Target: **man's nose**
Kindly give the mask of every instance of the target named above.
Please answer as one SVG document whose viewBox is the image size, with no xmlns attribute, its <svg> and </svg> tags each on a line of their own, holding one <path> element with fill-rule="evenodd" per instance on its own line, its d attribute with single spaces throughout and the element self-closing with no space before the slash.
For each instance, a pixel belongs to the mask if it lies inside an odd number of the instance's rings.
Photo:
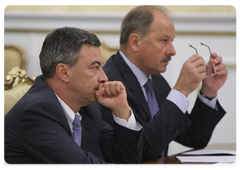
<svg viewBox="0 0 240 170">
<path fill-rule="evenodd" d="M 103 69 L 101 69 L 101 74 L 99 78 L 99 82 L 103 83 L 108 81 L 108 78 L 105 73 Z"/>
<path fill-rule="evenodd" d="M 176 55 L 176 51 L 172 43 L 171 43 L 167 52 L 169 53 L 167 55 L 175 56 Z"/>
</svg>

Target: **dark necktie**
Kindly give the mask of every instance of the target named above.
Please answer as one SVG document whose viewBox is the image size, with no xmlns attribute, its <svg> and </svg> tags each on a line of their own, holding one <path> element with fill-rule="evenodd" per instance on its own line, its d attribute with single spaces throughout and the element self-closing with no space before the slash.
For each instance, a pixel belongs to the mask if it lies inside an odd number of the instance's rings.
<svg viewBox="0 0 240 170">
<path fill-rule="evenodd" d="M 159 110 L 158 104 L 156 100 L 154 92 L 152 83 L 151 79 L 148 79 L 147 83 L 144 85 L 145 91 L 146 89 L 146 94 L 148 102 L 149 109 L 151 113 L 152 118 Z M 161 157 L 164 157 L 164 150 L 161 154 Z"/>
<path fill-rule="evenodd" d="M 147 83 L 144 85 L 145 91 L 146 89 L 146 94 L 148 102 L 149 109 L 151 113 L 152 118 L 159 110 L 158 104 L 156 100 L 154 92 L 152 83 L 151 79 L 148 79 Z M 164 157 L 164 150 L 161 154 L 161 157 Z"/>
<path fill-rule="evenodd" d="M 149 108 L 152 118 L 159 110 L 158 103 L 157 103 L 154 92 L 152 83 L 151 79 L 148 79 L 147 83 L 144 85 L 145 91 L 146 89 L 146 94 L 148 102 L 147 101 Z"/>
<path fill-rule="evenodd" d="M 75 142 L 76 142 L 78 146 L 81 146 L 81 138 L 82 130 L 81 123 L 76 113 L 75 116 L 73 123 L 72 122 L 73 128 L 73 138 Z"/>
</svg>

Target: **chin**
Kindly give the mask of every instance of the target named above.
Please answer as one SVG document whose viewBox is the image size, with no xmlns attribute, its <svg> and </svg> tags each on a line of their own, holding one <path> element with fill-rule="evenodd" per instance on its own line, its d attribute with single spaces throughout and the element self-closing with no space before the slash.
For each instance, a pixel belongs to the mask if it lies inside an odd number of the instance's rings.
<svg viewBox="0 0 240 170">
<path fill-rule="evenodd" d="M 163 73 L 167 70 L 167 67 L 162 67 L 158 70 L 158 74 Z"/>
<path fill-rule="evenodd" d="M 167 70 L 167 68 L 168 62 L 164 62 L 160 64 L 157 71 L 158 71 L 158 74 L 163 73 Z"/>
<path fill-rule="evenodd" d="M 163 73 L 168 69 L 164 68 L 166 69 L 163 69 L 159 72 L 162 73 Z"/>
</svg>

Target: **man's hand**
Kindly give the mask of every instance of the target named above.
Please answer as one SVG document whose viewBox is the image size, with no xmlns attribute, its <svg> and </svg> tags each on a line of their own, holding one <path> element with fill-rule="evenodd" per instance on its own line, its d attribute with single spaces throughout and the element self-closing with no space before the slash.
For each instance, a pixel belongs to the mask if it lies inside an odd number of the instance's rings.
<svg viewBox="0 0 240 170">
<path fill-rule="evenodd" d="M 206 76 L 206 67 L 204 59 L 200 56 L 196 54 L 191 57 L 184 63 L 180 73 L 180 75 L 174 88 L 183 94 L 184 94 L 187 98 L 189 94 L 197 88 L 200 83 Z"/>
<path fill-rule="evenodd" d="M 226 67 L 222 62 L 222 57 L 218 56 L 217 55 L 216 53 L 212 53 L 211 58 L 208 64 L 207 65 L 207 73 L 212 73 L 213 67 L 213 63 L 215 64 L 216 74 L 215 76 L 211 76 L 204 79 L 203 82 L 201 89 L 201 92 L 207 97 L 215 97 L 217 94 L 218 90 L 222 87 L 226 80 L 228 75 L 228 70 L 227 72 Z"/>
<path fill-rule="evenodd" d="M 115 115 L 116 116 L 123 119 L 128 120 L 131 114 L 130 108 L 127 101 L 127 96 L 125 88 L 123 84 L 119 81 L 108 81 L 110 82 L 105 82 L 100 84 L 95 94 L 98 102 L 104 106 L 112 110 L 112 111 Z"/>
</svg>

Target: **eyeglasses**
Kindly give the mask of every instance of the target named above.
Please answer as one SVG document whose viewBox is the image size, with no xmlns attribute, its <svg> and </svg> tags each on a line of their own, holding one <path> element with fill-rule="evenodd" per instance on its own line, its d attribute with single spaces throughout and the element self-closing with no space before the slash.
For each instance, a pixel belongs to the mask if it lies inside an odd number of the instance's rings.
<svg viewBox="0 0 240 170">
<path fill-rule="evenodd" d="M 215 76 L 216 74 L 215 64 L 213 62 L 213 73 L 209 74 L 208 73 L 206 77 Z M 211 57 L 211 50 L 209 46 L 203 43 L 199 43 L 202 45 L 207 47 L 209 51 L 210 55 L 210 59 Z M 196 48 L 191 45 L 188 45 L 196 51 L 196 54 L 198 54 L 198 52 Z"/>
</svg>

